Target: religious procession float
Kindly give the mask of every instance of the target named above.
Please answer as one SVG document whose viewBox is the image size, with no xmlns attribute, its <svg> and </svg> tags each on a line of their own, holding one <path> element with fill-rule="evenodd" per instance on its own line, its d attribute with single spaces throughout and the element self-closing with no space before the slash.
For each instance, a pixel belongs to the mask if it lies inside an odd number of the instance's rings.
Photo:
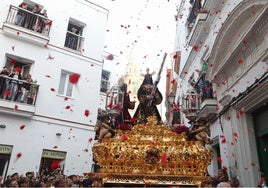
<svg viewBox="0 0 268 188">
<path fill-rule="evenodd" d="M 186 132 L 182 132 L 179 134 L 173 131 L 165 125 L 158 125 L 155 117 L 149 117 L 147 124 L 137 124 L 130 130 L 116 130 L 114 137 L 98 143 L 95 143 L 93 147 L 93 160 L 100 165 L 98 176 L 102 178 L 103 184 L 106 186 L 201 186 L 202 182 L 206 181 L 208 177 L 206 175 L 207 167 L 210 163 L 213 155 L 211 149 L 204 146 L 204 143 L 197 141 L 188 141 Z"/>
<path fill-rule="evenodd" d="M 152 81 L 152 76 L 148 68 L 143 82 L 138 91 L 138 98 L 140 103 L 134 116 L 138 121 L 130 123 L 131 126 L 124 121 L 115 128 L 115 118 L 128 111 L 124 108 L 132 108 L 134 105 L 128 105 L 128 99 L 126 87 L 121 87 L 121 90 L 117 88 L 113 88 L 107 93 L 106 100 L 107 111 L 111 118 L 113 128 L 109 128 L 108 119 L 103 117 L 100 122 L 100 126 L 103 132 L 99 134 L 98 142 L 93 145 L 93 161 L 100 166 L 96 175 L 101 178 L 103 186 L 154 186 L 178 186 L 199 187 L 204 185 L 204 182 L 208 181 L 207 168 L 211 161 L 213 156 L 212 150 L 205 145 L 211 142 L 203 136 L 203 128 L 198 131 L 189 130 L 187 126 L 179 126 L 173 129 L 162 123 L 161 118 L 157 110 L 156 105 L 162 103 L 162 96 L 156 87 L 159 80 L 166 53 L 154 85 Z"/>
</svg>

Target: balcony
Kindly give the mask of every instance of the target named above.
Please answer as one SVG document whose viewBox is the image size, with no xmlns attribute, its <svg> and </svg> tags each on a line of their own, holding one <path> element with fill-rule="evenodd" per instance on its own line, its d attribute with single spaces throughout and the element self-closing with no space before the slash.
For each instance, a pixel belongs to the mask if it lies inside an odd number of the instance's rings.
<svg viewBox="0 0 268 188">
<path fill-rule="evenodd" d="M 196 44 L 200 44 L 200 43 L 204 37 L 208 34 L 207 24 L 206 20 L 208 15 L 208 13 L 198 13 L 195 24 L 194 25 L 192 28 L 192 31 L 189 38 L 189 44 L 190 46 L 194 46 Z"/>
<path fill-rule="evenodd" d="M 187 119 L 191 121 L 195 121 L 197 117 L 200 107 L 200 95 L 194 90 L 188 90 L 186 94 L 182 96 L 182 111 L 185 115 Z"/>
<path fill-rule="evenodd" d="M 65 44 L 64 46 L 70 49 L 78 52 L 82 52 L 83 48 L 82 48 L 83 46 L 84 38 L 81 36 L 73 32 L 67 31 L 66 37 Z"/>
<path fill-rule="evenodd" d="M 201 103 L 200 107 L 200 111 L 198 113 L 198 119 L 200 119 L 204 120 L 209 121 L 215 118 L 218 112 L 217 113 L 218 104 L 216 99 L 214 98 L 205 98 Z"/>
<path fill-rule="evenodd" d="M 3 30 L 5 34 L 15 37 L 19 37 L 29 42 L 33 42 L 38 44 L 43 45 L 47 44 L 49 40 L 49 33 L 51 28 L 52 22 L 51 20 L 45 17 L 40 14 L 36 14 L 29 11 L 25 9 L 11 5 L 10 4 L 9 12 L 6 20 L 3 25 Z"/>
<path fill-rule="evenodd" d="M 38 85 L 34 83 L 30 83 L 23 80 L 19 80 L 11 78 L 6 76 L 0 75 L 0 102 L 1 100 L 0 107 L 0 113 L 4 113 L 14 115 L 26 117 L 30 117 L 34 114 L 35 110 L 35 104 L 38 93 L 39 85 Z"/>
<path fill-rule="evenodd" d="M 208 11 L 202 8 L 201 4 L 200 4 L 199 0 L 195 0 L 192 7 L 191 11 L 187 20 L 188 22 L 187 26 L 189 29 L 190 30 L 189 34 L 189 44 L 190 46 L 194 46 L 195 44 L 199 44 L 200 41 L 203 41 L 201 40 L 207 33 L 208 35 L 207 26 L 207 22 L 206 22 L 208 15 Z"/>
</svg>

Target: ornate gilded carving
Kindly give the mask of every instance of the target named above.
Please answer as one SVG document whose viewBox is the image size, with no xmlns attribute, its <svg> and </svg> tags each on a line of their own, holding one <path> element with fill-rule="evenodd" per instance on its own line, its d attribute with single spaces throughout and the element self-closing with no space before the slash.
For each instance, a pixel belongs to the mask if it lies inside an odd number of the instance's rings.
<svg viewBox="0 0 268 188">
<path fill-rule="evenodd" d="M 139 177 L 140 174 L 143 178 L 136 178 L 139 181 L 146 183 L 145 177 L 149 177 L 150 181 L 157 181 L 158 183 L 162 181 L 172 181 L 176 177 L 176 181 L 185 181 L 186 184 L 195 184 L 200 183 L 200 177 L 204 177 L 208 165 L 210 164 L 213 154 L 211 149 L 204 146 L 202 142 L 187 141 L 187 137 L 185 133 L 178 134 L 172 131 L 166 125 L 157 125 L 156 117 L 148 117 L 148 124 L 140 124 L 136 125 L 129 131 L 116 130 L 115 136 L 103 142 L 94 144 L 93 149 L 93 158 L 100 166 L 100 170 L 102 174 L 106 174 L 104 180 L 108 181 L 110 176 L 111 177 L 119 176 L 118 181 L 123 181 L 126 177 L 128 182 L 132 181 L 135 182 L 135 177 Z M 197 177 L 194 180 L 193 177 Z"/>
</svg>

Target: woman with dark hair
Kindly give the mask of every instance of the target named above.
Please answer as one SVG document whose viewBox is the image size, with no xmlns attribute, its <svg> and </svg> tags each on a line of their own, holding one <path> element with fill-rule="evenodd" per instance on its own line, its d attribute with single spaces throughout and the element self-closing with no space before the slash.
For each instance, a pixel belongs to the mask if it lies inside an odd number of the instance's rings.
<svg viewBox="0 0 268 188">
<path fill-rule="evenodd" d="M 139 105 L 133 117 L 137 119 L 137 123 L 146 123 L 149 116 L 155 116 L 157 119 L 157 124 L 161 124 L 162 122 L 161 117 L 159 113 L 156 105 L 158 105 L 162 102 L 163 98 L 162 94 L 161 93 L 158 89 L 159 88 L 153 88 L 157 86 L 153 84 L 152 75 L 155 73 L 149 73 L 149 68 L 148 70 L 147 68 L 145 76 L 144 74 L 144 79 L 139 89 L 138 90 L 137 97 L 138 95 Z"/>
</svg>

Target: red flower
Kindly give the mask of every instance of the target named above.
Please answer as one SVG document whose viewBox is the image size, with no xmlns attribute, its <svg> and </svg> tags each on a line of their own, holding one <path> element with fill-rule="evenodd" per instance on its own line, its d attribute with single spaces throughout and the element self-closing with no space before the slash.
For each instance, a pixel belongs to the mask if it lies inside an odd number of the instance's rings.
<svg viewBox="0 0 268 188">
<path fill-rule="evenodd" d="M 222 144 L 226 143 L 226 139 L 224 137 L 221 142 Z"/>
<path fill-rule="evenodd" d="M 122 140 L 128 140 L 129 139 L 127 135 L 125 134 L 124 133 L 121 137 Z"/>
<path fill-rule="evenodd" d="M 16 64 L 16 60 L 15 59 L 11 59 L 13 60 L 10 60 L 10 64 L 13 66 Z"/>
<path fill-rule="evenodd" d="M 112 107 L 112 101 L 110 101 L 110 103 L 106 106 L 111 109 Z"/>
<path fill-rule="evenodd" d="M 134 117 L 130 119 L 130 123 L 135 123 L 136 121 L 136 117 L 135 119 Z"/>
<path fill-rule="evenodd" d="M 22 155 L 22 153 L 20 151 L 19 154 L 18 152 L 16 156 L 17 158 L 18 160 Z"/>
<path fill-rule="evenodd" d="M 70 75 L 69 78 L 69 82 L 73 84 L 77 84 L 78 80 L 79 82 L 80 74 L 74 73 Z"/>
<path fill-rule="evenodd" d="M 238 64 L 243 64 L 243 60 L 241 59 L 239 59 L 238 62 Z"/>
<path fill-rule="evenodd" d="M 36 5 L 34 6 L 37 10 L 38 9 L 40 8 L 38 4 L 34 4 Z"/>
<path fill-rule="evenodd" d="M 48 21 L 47 23 L 46 21 L 46 25 L 51 26 L 52 25 L 52 21 Z"/>
<path fill-rule="evenodd" d="M 25 125 L 21 125 L 20 128 L 22 131 L 25 127 Z"/>
<path fill-rule="evenodd" d="M 237 141 L 238 137 L 238 135 L 235 131 L 233 134 L 235 140 Z"/>
<path fill-rule="evenodd" d="M 177 81 L 174 79 L 170 82 L 173 84 Z"/>
<path fill-rule="evenodd" d="M 15 70 L 17 72 L 21 72 L 21 68 L 20 67 L 16 67 Z"/>
<path fill-rule="evenodd" d="M 85 116 L 88 117 L 90 113 L 90 111 L 86 109 L 84 113 Z"/>
<path fill-rule="evenodd" d="M 119 103 L 115 105 L 114 108 L 115 109 L 120 109 L 121 107 L 120 103 Z"/>
<path fill-rule="evenodd" d="M 60 161 L 58 160 L 52 160 L 50 167 L 51 169 L 55 169 L 59 167 L 60 167 Z"/>
<path fill-rule="evenodd" d="M 107 59 L 112 61 L 114 58 L 115 57 L 111 54 L 110 53 L 107 57 Z"/>
<path fill-rule="evenodd" d="M 220 155 L 218 158 L 217 156 L 217 161 L 220 163 L 222 163 L 222 159 Z"/>
<path fill-rule="evenodd" d="M 5 91 L 3 95 L 4 97 L 8 97 L 9 96 L 11 92 L 8 90 L 6 91 Z"/>
<path fill-rule="evenodd" d="M 198 48 L 200 48 L 196 45 L 193 46 L 194 51 L 198 51 Z"/>
<path fill-rule="evenodd" d="M 168 159 L 168 157 L 166 153 L 165 153 L 161 156 L 161 160 L 162 164 L 166 164 L 166 163 Z"/>
<path fill-rule="evenodd" d="M 18 110 L 18 105 L 15 105 L 14 108 L 16 110 Z"/>
<path fill-rule="evenodd" d="M 53 88 L 49 89 L 53 92 L 55 92 L 55 89 Z"/>
</svg>

